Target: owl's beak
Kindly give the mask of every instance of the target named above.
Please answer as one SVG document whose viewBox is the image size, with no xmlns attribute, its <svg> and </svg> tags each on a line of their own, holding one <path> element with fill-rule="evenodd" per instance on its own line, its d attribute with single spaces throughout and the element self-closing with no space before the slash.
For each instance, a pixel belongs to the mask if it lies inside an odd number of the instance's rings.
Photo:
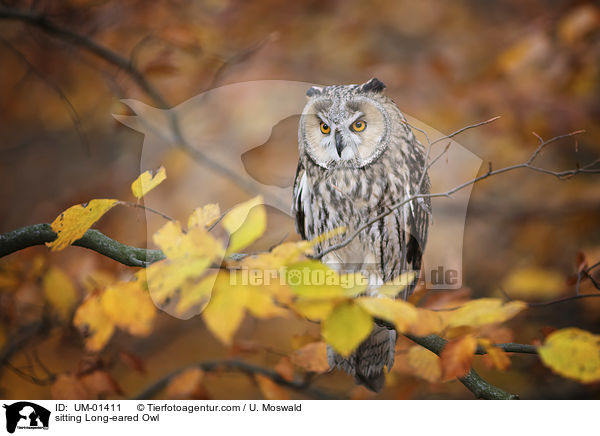
<svg viewBox="0 0 600 436">
<path fill-rule="evenodd" d="M 335 134 L 336 148 L 337 152 L 339 157 L 341 158 L 342 154 L 342 152 L 345 147 L 343 143 L 342 137 L 340 132 L 338 131 L 337 130 Z"/>
</svg>

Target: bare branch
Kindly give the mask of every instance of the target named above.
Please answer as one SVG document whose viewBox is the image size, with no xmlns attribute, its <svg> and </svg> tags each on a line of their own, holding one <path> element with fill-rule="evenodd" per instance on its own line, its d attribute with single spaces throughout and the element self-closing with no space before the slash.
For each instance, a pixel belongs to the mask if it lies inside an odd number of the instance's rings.
<svg viewBox="0 0 600 436">
<path fill-rule="evenodd" d="M 435 145 L 437 143 L 447 139 L 450 139 L 468 130 L 476 128 L 484 125 L 489 124 L 501 118 L 501 116 L 496 116 L 484 121 L 466 126 L 450 134 L 437 139 L 432 142 L 431 145 Z"/>
<path fill-rule="evenodd" d="M 17 10 L 0 6 L 0 19 L 6 19 L 19 21 L 32 25 L 49 34 L 60 39 L 71 43 L 97 56 L 128 74 L 134 81 L 154 102 L 160 109 L 169 109 L 170 105 L 160 92 L 152 86 L 139 69 L 128 59 L 88 37 L 65 28 L 48 19 L 45 15 L 32 11 Z M 277 197 L 264 192 L 260 184 L 251 178 L 241 176 L 216 160 L 212 159 L 189 143 L 184 136 L 177 116 L 174 111 L 168 110 L 171 128 L 176 144 L 198 162 L 204 165 L 210 170 L 215 171 L 232 181 L 251 195 L 262 194 L 275 204 L 286 210 L 289 205 L 283 204 Z M 241 53 L 239 58 L 235 57 L 225 62 L 223 67 L 239 62 L 262 47 L 270 39 L 267 39 Z"/>
<path fill-rule="evenodd" d="M 532 162 L 544 146 L 560 139 L 574 136 L 583 132 L 580 130 L 574 132 L 554 137 L 542 143 L 530 157 L 526 162 L 521 163 L 494 170 L 490 167 L 486 173 L 480 176 L 474 178 L 444 192 L 425 194 L 414 194 L 389 207 L 381 213 L 372 218 L 353 231 L 344 241 L 333 245 L 313 256 L 316 259 L 320 259 L 327 254 L 342 248 L 346 246 L 364 230 L 399 208 L 416 199 L 423 198 L 432 198 L 449 197 L 453 194 L 486 178 L 520 169 L 526 169 L 554 176 L 560 179 L 566 179 L 580 173 L 600 173 L 600 168 L 593 168 L 600 162 L 600 158 L 585 166 L 570 170 L 558 172 L 534 166 Z"/>
<path fill-rule="evenodd" d="M 151 213 L 153 213 L 166 219 L 167 220 L 172 221 L 176 221 L 175 219 L 155 209 L 151 208 L 139 203 L 136 203 L 124 201 L 119 201 L 120 204 L 130 207 L 143 209 Z"/>
<path fill-rule="evenodd" d="M 600 294 L 578 294 L 572 296 L 543 302 L 537 303 L 527 303 L 529 307 L 540 307 L 547 306 L 555 304 L 567 302 L 580 299 L 591 298 L 596 298 L 600 297 Z"/>
<path fill-rule="evenodd" d="M 171 380 L 184 371 L 191 368 L 198 368 L 206 372 L 217 371 L 241 372 L 252 376 L 257 375 L 262 375 L 267 377 L 276 383 L 284 387 L 289 388 L 313 398 L 322 399 L 342 399 L 341 396 L 312 387 L 309 381 L 302 379 L 295 379 L 290 382 L 271 369 L 262 367 L 238 360 L 216 360 L 196 363 L 176 370 L 168 374 L 144 389 L 132 398 L 136 400 L 148 399 L 157 394 L 167 386 Z"/>
<path fill-rule="evenodd" d="M 58 85 L 52 82 L 39 71 L 29 60 L 24 54 L 6 40 L 0 38 L 0 41 L 20 59 L 29 69 L 32 72 L 48 87 L 54 91 L 63 102 L 72 121 L 73 125 L 80 140 L 87 153 L 90 153 L 90 147 L 89 142 L 85 133 L 81 127 L 81 119 L 78 112 L 69 99 Z"/>
<path fill-rule="evenodd" d="M 459 381 L 478 398 L 483 399 L 519 399 L 518 395 L 509 393 L 491 384 L 485 380 L 472 368 L 466 376 L 459 378 Z M 407 338 L 438 355 L 442 352 L 447 342 L 446 340 L 436 335 L 432 335 L 421 337 L 405 334 Z"/>
<path fill-rule="evenodd" d="M 0 19 L 6 19 L 20 21 L 28 24 L 33 25 L 47 33 L 58 38 L 69 42 L 92 53 L 127 73 L 146 94 L 159 106 L 166 109 L 169 105 L 160 93 L 148 82 L 144 76 L 128 59 L 100 44 L 92 39 L 62 27 L 50 20 L 43 14 L 32 11 L 27 11 L 1 7 L 0 10 Z"/>
<path fill-rule="evenodd" d="M 10 340 L 8 342 L 0 351 L 0 369 L 6 365 L 7 365 L 12 356 L 32 341 L 41 334 L 44 335 L 50 330 L 50 323 L 48 318 L 45 315 L 41 320 L 35 321 L 20 328 L 10 336 Z"/>
<path fill-rule="evenodd" d="M 74 242 L 73 245 L 88 248 L 127 266 L 140 267 L 144 267 L 152 263 L 165 258 L 161 250 L 155 250 L 139 248 L 126 245 L 112 239 L 106 236 L 99 231 L 94 229 L 89 229 L 82 238 Z M 55 240 L 57 236 L 49 224 L 37 224 L 28 226 L 0 235 L 0 257 L 2 257 L 28 247 L 39 245 L 43 245 L 47 242 L 51 242 Z"/>
<path fill-rule="evenodd" d="M 506 352 L 514 353 L 527 354 L 538 354 L 536 346 L 528 344 L 512 343 L 504 343 L 502 344 L 493 344 L 493 346 L 501 349 Z M 475 354 L 481 355 L 488 354 L 483 347 L 478 347 Z"/>
</svg>

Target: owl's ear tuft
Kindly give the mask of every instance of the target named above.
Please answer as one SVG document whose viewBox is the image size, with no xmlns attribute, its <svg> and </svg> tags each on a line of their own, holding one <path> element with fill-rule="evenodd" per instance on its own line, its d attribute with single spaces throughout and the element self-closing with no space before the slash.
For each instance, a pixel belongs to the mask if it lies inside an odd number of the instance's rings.
<svg viewBox="0 0 600 436">
<path fill-rule="evenodd" d="M 384 91 L 382 90 L 386 88 L 386 85 L 378 79 L 376 78 L 372 78 L 367 82 L 360 86 L 361 91 L 366 92 L 376 92 L 378 93 Z"/>
<path fill-rule="evenodd" d="M 319 95 L 322 93 L 323 89 L 322 87 L 313 86 L 307 90 L 306 95 L 309 97 L 311 97 Z"/>
</svg>

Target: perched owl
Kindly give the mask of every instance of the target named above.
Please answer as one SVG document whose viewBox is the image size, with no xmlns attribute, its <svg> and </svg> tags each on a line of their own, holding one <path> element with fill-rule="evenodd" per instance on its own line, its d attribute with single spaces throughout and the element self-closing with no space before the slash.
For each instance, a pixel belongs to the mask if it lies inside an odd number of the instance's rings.
<svg viewBox="0 0 600 436">
<path fill-rule="evenodd" d="M 345 226 L 346 233 L 318 244 L 316 249 L 322 251 L 340 242 L 361 225 L 411 195 L 429 192 L 429 180 L 424 167 L 425 151 L 415 137 L 395 103 L 382 93 L 386 85 L 374 78 L 361 85 L 345 85 L 310 88 L 307 92 L 309 99 L 303 111 L 299 126 L 299 161 L 294 187 L 292 214 L 296 220 L 296 228 L 303 239 L 312 239 L 329 231 Z M 347 272 L 360 272 L 369 278 L 368 294 L 375 295 L 377 286 L 391 280 L 408 271 L 420 272 L 423 249 L 426 241 L 430 211 L 430 200 L 421 198 L 410 202 L 365 229 L 348 245 L 325 255 L 322 261 L 338 271 Z M 356 381 L 377 392 L 383 387 L 385 379 L 384 369 L 390 370 L 394 360 L 396 331 L 374 324 L 372 333 L 349 357 L 343 357 L 328 347 L 329 364 L 333 368 L 340 368 L 354 376 Z M 402 295 L 407 298 L 416 280 Z"/>
</svg>

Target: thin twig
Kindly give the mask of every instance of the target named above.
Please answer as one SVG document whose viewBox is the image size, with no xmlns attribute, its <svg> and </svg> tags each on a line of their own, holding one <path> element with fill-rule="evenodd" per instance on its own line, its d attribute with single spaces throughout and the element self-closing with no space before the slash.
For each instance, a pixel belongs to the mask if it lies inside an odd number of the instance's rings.
<svg viewBox="0 0 600 436">
<path fill-rule="evenodd" d="M 81 127 L 82 122 L 78 112 L 69 99 L 58 85 L 52 82 L 39 71 L 29 60 L 23 53 L 3 38 L 0 38 L 1 42 L 19 58 L 22 62 L 26 64 L 30 71 L 34 73 L 46 86 L 54 91 L 63 102 L 71 119 L 77 134 L 87 153 L 90 154 L 90 147 L 89 142 L 85 133 Z"/>
<path fill-rule="evenodd" d="M 434 145 L 437 143 L 446 139 L 450 139 L 468 130 L 479 127 L 484 125 L 489 124 L 501 118 L 501 116 L 496 116 L 484 121 L 466 126 L 450 134 L 434 140 L 431 144 Z"/>
<path fill-rule="evenodd" d="M 465 377 L 459 377 L 459 381 L 478 398 L 483 399 L 519 399 L 518 395 L 509 393 L 491 384 L 485 380 L 472 368 Z M 446 340 L 436 335 L 432 335 L 421 337 L 408 334 L 404 334 L 407 338 L 438 355 L 440 355 L 447 342 Z"/>
<path fill-rule="evenodd" d="M 263 190 L 261 185 L 252 178 L 242 176 L 216 160 L 211 158 L 189 143 L 183 134 L 178 117 L 174 110 L 168 110 L 170 106 L 167 101 L 159 91 L 151 85 L 140 70 L 128 59 L 88 37 L 65 28 L 48 19 L 45 15 L 36 12 L 0 7 L 0 19 L 16 20 L 32 25 L 49 34 L 60 39 L 71 43 L 97 56 L 128 74 L 133 80 L 153 101 L 159 108 L 167 110 L 175 145 L 179 146 L 196 161 L 204 165 L 210 170 L 218 172 L 247 192 L 252 195 L 263 194 L 271 203 L 285 209 L 289 206 L 282 203 L 278 198 Z M 241 53 L 241 58 L 237 59 L 233 58 L 225 62 L 224 66 L 246 59 L 248 55 L 258 50 L 266 43 L 267 39 Z"/>
<path fill-rule="evenodd" d="M 353 241 L 361 232 L 380 220 L 406 204 L 416 199 L 423 198 L 437 198 L 444 197 L 449 198 L 455 193 L 484 179 L 497 175 L 520 169 L 527 169 L 546 174 L 552 175 L 560 179 L 566 179 L 580 173 L 600 173 L 600 168 L 593 168 L 600 160 L 598 159 L 585 166 L 570 170 L 559 172 L 549 170 L 534 166 L 533 161 L 545 145 L 560 139 L 574 136 L 583 132 L 580 130 L 549 139 L 539 146 L 526 162 L 516 164 L 495 170 L 490 169 L 484 174 L 474 178 L 444 192 L 425 194 L 415 194 L 393 205 L 383 212 L 372 218 L 357 228 L 343 241 L 329 247 L 312 257 L 316 259 L 320 259 L 324 256 L 332 252 L 345 247 Z"/>
<path fill-rule="evenodd" d="M 124 201 L 119 201 L 120 204 L 130 207 L 143 209 L 149 212 L 153 213 L 162 217 L 170 221 L 176 221 L 175 219 L 157 210 L 144 205 L 140 203 L 136 203 Z"/>
<path fill-rule="evenodd" d="M 527 303 L 529 307 L 541 307 L 575 300 L 589 298 L 596 298 L 600 297 L 600 294 L 579 294 L 568 297 L 552 300 L 544 302 L 536 303 Z"/>
<path fill-rule="evenodd" d="M 206 372 L 216 371 L 220 370 L 234 372 L 241 372 L 250 375 L 262 375 L 267 377 L 278 384 L 317 399 L 341 399 L 341 396 L 313 387 L 304 379 L 296 379 L 289 381 L 285 379 L 275 371 L 239 360 L 217 360 L 201 362 L 184 367 L 171 372 L 150 385 L 137 394 L 132 399 L 139 400 L 152 398 L 167 386 L 171 380 L 186 370 L 193 368 L 198 368 Z"/>
</svg>

